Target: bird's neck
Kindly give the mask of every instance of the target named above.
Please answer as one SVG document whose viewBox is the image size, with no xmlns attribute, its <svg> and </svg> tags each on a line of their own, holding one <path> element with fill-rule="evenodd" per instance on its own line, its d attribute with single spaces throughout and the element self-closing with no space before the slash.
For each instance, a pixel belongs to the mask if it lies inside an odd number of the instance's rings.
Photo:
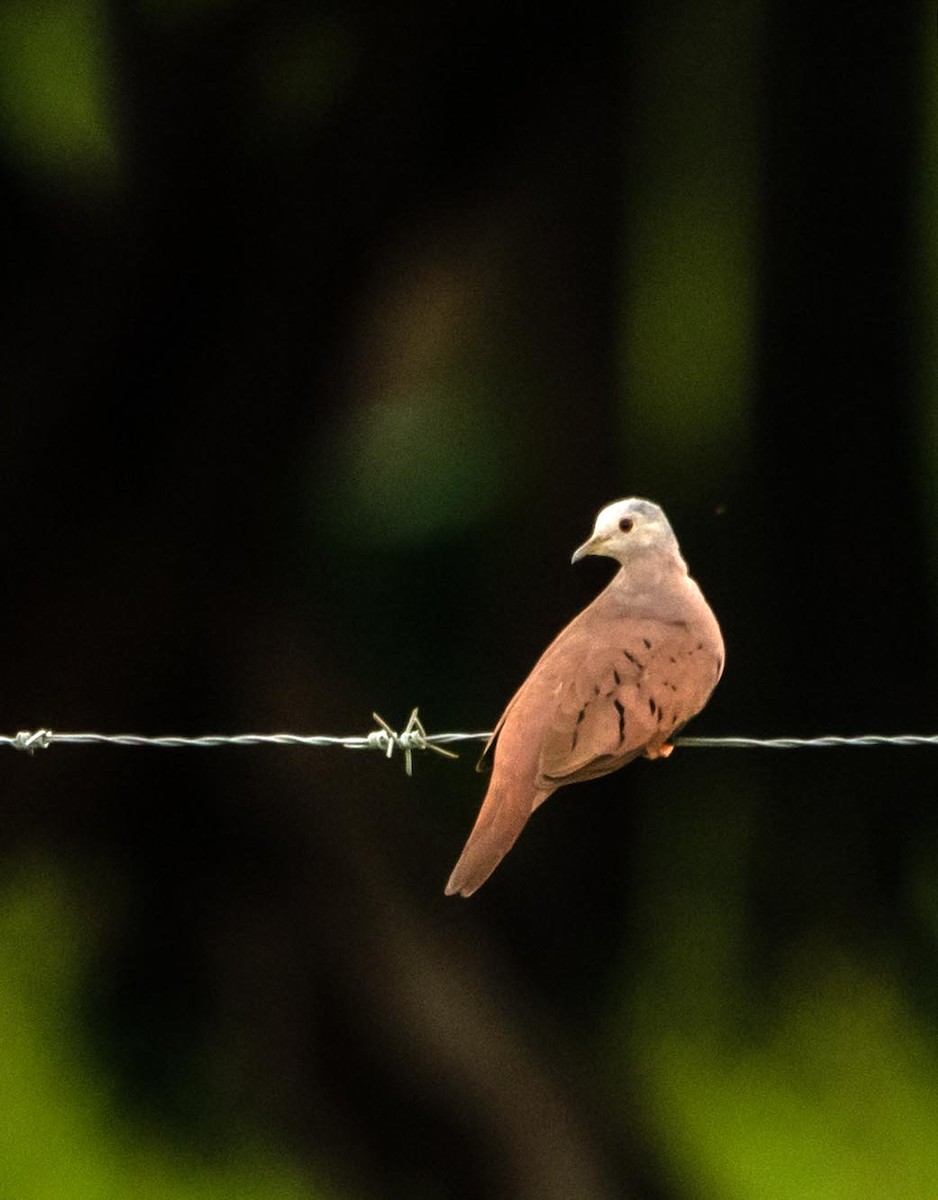
<svg viewBox="0 0 938 1200">
<path fill-rule="evenodd" d="M 648 555 L 634 558 L 620 568 L 608 586 L 609 600 L 617 607 L 631 610 L 643 608 L 646 602 L 652 607 L 661 607 L 663 597 L 673 597 L 678 605 L 685 592 L 689 583 L 686 562 L 678 555 L 666 557 Z"/>
</svg>

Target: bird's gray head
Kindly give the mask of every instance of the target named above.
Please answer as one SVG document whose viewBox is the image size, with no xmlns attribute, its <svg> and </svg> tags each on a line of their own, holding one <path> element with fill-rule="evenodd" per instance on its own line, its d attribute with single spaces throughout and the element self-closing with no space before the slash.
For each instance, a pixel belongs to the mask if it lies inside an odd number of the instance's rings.
<svg viewBox="0 0 938 1200">
<path fill-rule="evenodd" d="M 610 556 L 624 566 L 639 556 L 651 553 L 675 558 L 681 562 L 677 540 L 663 511 L 658 505 L 640 498 L 629 498 L 612 503 L 600 511 L 596 518 L 592 536 L 573 553 L 572 563 L 588 555 Z"/>
</svg>

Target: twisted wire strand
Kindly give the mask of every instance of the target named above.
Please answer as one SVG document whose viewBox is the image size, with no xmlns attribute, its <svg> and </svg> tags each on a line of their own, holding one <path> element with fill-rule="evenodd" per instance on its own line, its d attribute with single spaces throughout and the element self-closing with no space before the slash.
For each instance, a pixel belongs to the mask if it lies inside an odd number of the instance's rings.
<svg viewBox="0 0 938 1200">
<path fill-rule="evenodd" d="M 829 735 L 807 738 L 784 737 L 772 738 L 757 738 L 736 736 L 718 737 L 681 737 L 674 739 L 674 745 L 696 748 L 720 748 L 743 749 L 754 748 L 789 749 L 843 747 L 905 746 L 938 746 L 938 735 L 907 735 L 867 735 L 847 736 Z"/>
<path fill-rule="evenodd" d="M 459 756 L 445 747 L 465 742 L 488 741 L 491 732 L 461 732 L 427 733 L 415 707 L 402 731 L 397 731 L 376 713 L 372 714 L 377 728 L 366 734 L 346 736 L 292 734 L 288 733 L 183 736 L 173 735 L 151 736 L 132 734 L 108 734 L 89 732 L 57 732 L 47 729 L 18 732 L 15 736 L 0 735 L 0 744 L 30 753 L 56 745 L 113 745 L 129 747 L 202 748 L 267 745 L 313 747 L 340 747 L 356 750 L 367 749 L 378 750 L 391 759 L 396 749 L 402 754 L 406 773 L 412 775 L 414 751 L 431 751 L 451 759 Z M 672 742 L 676 747 L 738 749 L 791 749 L 836 747 L 921 746 L 938 746 L 938 735 L 877 735 L 761 738 L 737 736 L 715 737 L 678 737 Z"/>
<path fill-rule="evenodd" d="M 490 735 L 483 733 L 450 733 L 427 735 L 415 707 L 401 732 L 396 731 L 377 713 L 371 714 L 378 727 L 367 734 L 346 736 L 292 734 L 288 733 L 184 736 L 168 735 L 107 734 L 91 732 L 57 732 L 43 728 L 33 731 L 21 731 L 14 735 L 0 735 L 0 744 L 32 754 L 55 745 L 115 745 L 128 747 L 203 748 L 268 745 L 316 747 L 339 746 L 348 749 L 376 749 L 390 759 L 396 749 L 403 755 L 406 774 L 412 775 L 414 750 L 428 750 L 449 758 L 457 758 L 457 754 L 445 748 L 448 743 L 484 739 Z"/>
</svg>

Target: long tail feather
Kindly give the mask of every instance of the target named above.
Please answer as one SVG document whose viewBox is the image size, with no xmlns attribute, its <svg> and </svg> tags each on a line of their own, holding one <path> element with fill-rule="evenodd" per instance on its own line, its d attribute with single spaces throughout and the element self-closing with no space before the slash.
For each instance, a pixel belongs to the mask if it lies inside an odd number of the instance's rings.
<svg viewBox="0 0 938 1200">
<path fill-rule="evenodd" d="M 459 894 L 467 898 L 486 881 L 513 845 L 534 809 L 548 796 L 547 792 L 536 792 L 533 801 L 527 788 L 512 789 L 498 784 L 493 780 L 468 839 L 445 888 L 445 895 Z"/>
</svg>

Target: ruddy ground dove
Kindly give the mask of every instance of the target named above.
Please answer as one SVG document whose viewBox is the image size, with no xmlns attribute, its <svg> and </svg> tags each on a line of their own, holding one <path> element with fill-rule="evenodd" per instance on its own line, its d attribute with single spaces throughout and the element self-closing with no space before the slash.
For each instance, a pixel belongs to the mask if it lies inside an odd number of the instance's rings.
<svg viewBox="0 0 938 1200">
<path fill-rule="evenodd" d="M 446 894 L 470 895 L 482 885 L 512 846 L 533 811 L 560 786 L 604 775 L 642 755 L 651 759 L 668 756 L 673 748 L 669 741 L 705 704 L 723 672 L 724 647 L 718 623 L 695 581 L 689 577 L 674 534 L 662 509 L 647 500 L 632 498 L 613 503 L 598 513 L 591 538 L 574 552 L 573 563 L 590 554 L 613 557 L 621 566 L 607 587 L 550 644 L 499 720 L 484 753 L 495 745 L 491 781 L 473 829 L 446 885 Z"/>
</svg>

